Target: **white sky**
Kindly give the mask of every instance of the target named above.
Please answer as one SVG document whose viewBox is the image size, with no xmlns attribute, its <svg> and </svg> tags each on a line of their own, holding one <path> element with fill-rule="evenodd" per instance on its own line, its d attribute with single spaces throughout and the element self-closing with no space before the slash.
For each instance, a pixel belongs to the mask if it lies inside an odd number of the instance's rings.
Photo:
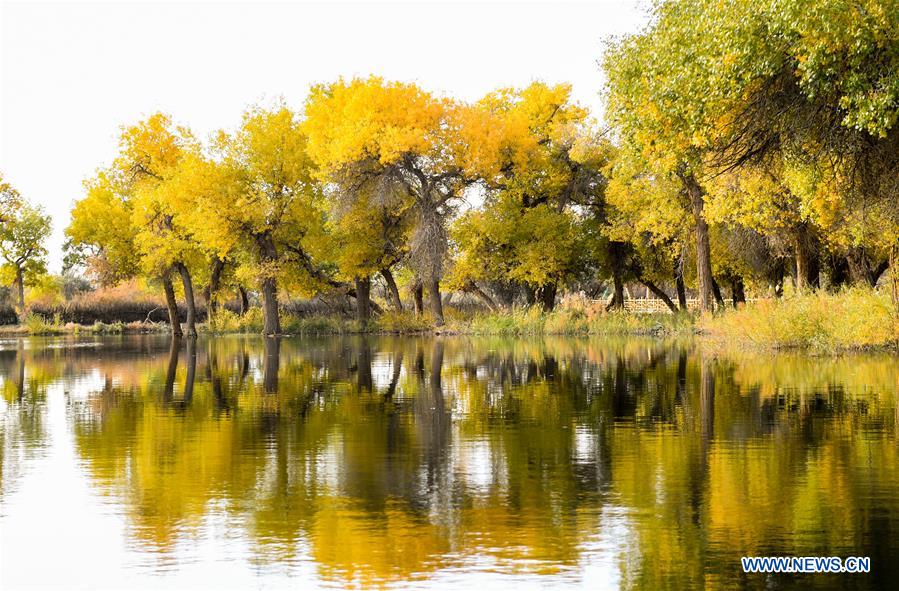
<svg viewBox="0 0 899 591">
<path fill-rule="evenodd" d="M 246 105 L 283 96 L 292 106 L 300 106 L 311 83 L 373 73 L 392 79 L 419 82 L 423 87 L 470 100 L 500 86 L 522 86 L 535 79 L 572 82 L 576 98 L 599 115 L 602 78 L 598 64 L 606 38 L 637 30 L 646 19 L 647 0 L 612 0 L 576 3 L 387 3 L 213 2 L 15 2 L 0 0 L 0 171 L 22 194 L 52 213 L 54 229 L 50 249 L 51 271 L 60 270 L 63 236 L 72 203 L 82 195 L 82 181 L 114 157 L 119 127 L 161 109 L 202 137 L 216 129 L 236 125 Z"/>
</svg>

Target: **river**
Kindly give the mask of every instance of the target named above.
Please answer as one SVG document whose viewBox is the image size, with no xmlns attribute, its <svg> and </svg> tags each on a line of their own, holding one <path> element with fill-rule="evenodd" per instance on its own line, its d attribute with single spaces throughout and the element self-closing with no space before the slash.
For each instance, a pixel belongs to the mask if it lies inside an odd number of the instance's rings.
<svg viewBox="0 0 899 591">
<path fill-rule="evenodd" d="M 0 588 L 119 589 L 445 588 L 469 590 L 551 588 L 628 589 L 893 588 L 899 577 L 899 361 L 887 353 L 815 358 L 798 352 L 773 355 L 720 348 L 709 343 L 632 338 L 346 337 L 269 339 L 239 335 L 176 342 L 159 335 L 9 339 L 0 342 Z M 739 558 L 749 556 L 870 556 L 870 574 L 744 575 Z"/>
</svg>

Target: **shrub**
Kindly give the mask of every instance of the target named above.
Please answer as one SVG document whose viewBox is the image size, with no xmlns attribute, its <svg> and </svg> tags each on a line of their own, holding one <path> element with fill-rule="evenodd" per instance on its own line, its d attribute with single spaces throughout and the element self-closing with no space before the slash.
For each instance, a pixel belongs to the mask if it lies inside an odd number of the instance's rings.
<svg viewBox="0 0 899 591">
<path fill-rule="evenodd" d="M 418 316 L 411 312 L 407 311 L 399 312 L 391 310 L 385 312 L 376 318 L 373 323 L 374 328 L 379 331 L 391 333 L 409 333 L 426 332 L 431 330 L 433 326 L 433 319 L 429 316 Z"/>
<path fill-rule="evenodd" d="M 40 315 L 31 313 L 26 316 L 23 324 L 26 328 L 28 333 L 34 335 L 39 335 L 60 334 L 64 332 L 63 327 L 58 317 L 52 321 L 48 321 Z"/>
<path fill-rule="evenodd" d="M 108 324 L 119 322 L 127 323 L 148 321 L 155 322 L 167 322 L 168 314 L 165 301 L 162 297 L 139 288 L 132 283 L 127 283 L 119 286 L 78 294 L 68 302 L 49 306 L 39 302 L 32 306 L 32 312 L 46 318 L 51 318 L 58 314 L 63 321 L 86 325 L 92 325 L 98 322 Z M 197 302 L 198 323 L 206 318 L 206 307 Z M 179 303 L 179 312 L 182 318 L 186 317 L 186 307 Z"/>
</svg>

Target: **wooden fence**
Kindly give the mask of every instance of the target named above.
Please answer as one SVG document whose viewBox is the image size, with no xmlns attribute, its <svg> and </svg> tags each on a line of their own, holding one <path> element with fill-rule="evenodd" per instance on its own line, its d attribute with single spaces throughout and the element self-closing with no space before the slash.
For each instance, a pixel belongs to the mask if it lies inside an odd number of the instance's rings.
<svg viewBox="0 0 899 591">
<path fill-rule="evenodd" d="M 663 300 L 656 298 L 626 298 L 624 304 L 625 309 L 630 312 L 639 314 L 658 313 L 670 313 L 670 310 Z M 700 306 L 700 301 L 696 298 L 688 298 L 686 307 L 690 310 L 697 310 Z M 732 307 L 732 299 L 725 297 L 724 302 L 726 307 Z M 608 300 L 593 300 L 598 303 L 608 304 Z M 757 301 L 763 298 L 748 298 L 747 302 Z"/>
</svg>

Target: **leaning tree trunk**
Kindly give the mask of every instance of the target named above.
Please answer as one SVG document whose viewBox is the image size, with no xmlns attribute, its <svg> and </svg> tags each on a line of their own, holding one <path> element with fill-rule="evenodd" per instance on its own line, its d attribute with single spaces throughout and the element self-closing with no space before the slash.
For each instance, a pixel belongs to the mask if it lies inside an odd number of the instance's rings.
<svg viewBox="0 0 899 591">
<path fill-rule="evenodd" d="M 388 295 L 392 305 L 396 311 L 402 312 L 403 306 L 398 287 L 392 273 L 389 268 L 383 268 L 380 272 L 386 283 L 388 291 Z"/>
<path fill-rule="evenodd" d="M 218 310 L 218 293 L 220 289 L 222 276 L 225 265 L 225 261 L 215 256 L 211 266 L 210 278 L 206 293 L 207 314 L 210 318 L 214 316 Z"/>
<path fill-rule="evenodd" d="M 174 337 L 179 337 L 183 336 L 180 320 L 180 315 L 178 309 L 173 285 L 171 279 L 170 274 L 167 272 L 162 279 L 171 331 Z"/>
<path fill-rule="evenodd" d="M 721 290 L 716 280 L 712 276 L 712 289 L 715 300 L 720 308 L 724 309 L 724 302 Z"/>
<path fill-rule="evenodd" d="M 700 299 L 700 308 L 703 313 L 712 311 L 713 282 L 708 225 L 703 215 L 704 203 L 704 191 L 691 173 L 681 173 L 680 177 L 691 200 L 691 208 L 695 227 L 697 270 L 698 283 Z"/>
<path fill-rule="evenodd" d="M 15 279 L 18 301 L 18 318 L 20 324 L 24 324 L 27 315 L 26 312 L 24 290 L 24 274 L 22 268 L 18 267 L 16 270 L 16 275 Z"/>
<path fill-rule="evenodd" d="M 491 312 L 496 312 L 498 309 L 496 302 L 479 286 L 473 281 L 469 281 L 462 290 L 473 294 L 484 303 Z"/>
<path fill-rule="evenodd" d="M 238 302 L 238 315 L 241 316 L 245 315 L 249 309 L 249 300 L 248 295 L 246 290 L 243 286 L 239 285 L 237 288 Z"/>
<path fill-rule="evenodd" d="M 369 277 L 354 279 L 356 296 L 357 319 L 360 324 L 364 326 L 370 319 L 371 315 L 371 306 L 370 293 L 371 281 Z"/>
<path fill-rule="evenodd" d="M 187 311 L 186 324 L 187 337 L 197 337 L 196 322 L 196 309 L 192 279 L 189 271 L 185 264 L 178 262 L 175 266 L 181 276 L 186 302 Z"/>
<path fill-rule="evenodd" d="M 435 278 L 430 280 L 428 283 L 428 294 L 430 303 L 434 317 L 436 326 L 441 328 L 445 323 L 442 302 L 440 295 L 439 280 Z"/>
<path fill-rule="evenodd" d="M 272 267 L 277 260 L 277 251 L 270 233 L 264 233 L 256 236 L 260 259 L 265 267 L 264 272 L 264 277 L 261 283 L 263 318 L 263 334 L 267 336 L 277 335 L 281 333 L 277 296 L 277 284 Z"/>
<path fill-rule="evenodd" d="M 677 313 L 678 308 L 667 294 L 662 289 L 649 279 L 643 278 L 639 280 L 657 297 L 662 300 L 672 313 Z"/>
</svg>

